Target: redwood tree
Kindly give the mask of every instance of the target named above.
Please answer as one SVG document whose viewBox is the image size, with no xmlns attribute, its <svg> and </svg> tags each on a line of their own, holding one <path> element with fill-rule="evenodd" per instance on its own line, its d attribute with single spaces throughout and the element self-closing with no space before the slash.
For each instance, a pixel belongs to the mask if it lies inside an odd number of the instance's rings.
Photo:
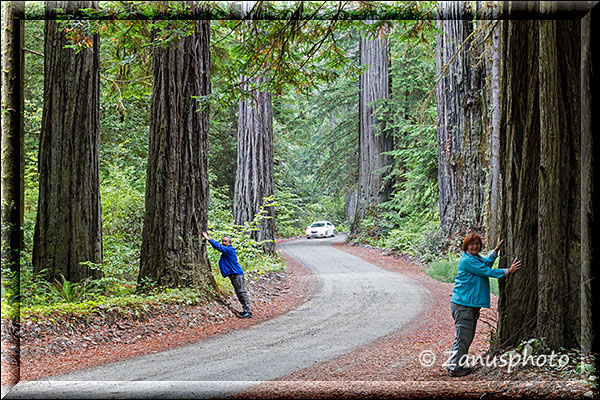
<svg viewBox="0 0 600 400">
<path fill-rule="evenodd" d="M 18 275 L 20 264 L 20 251 L 22 247 L 22 231 L 24 203 L 23 166 L 23 156 L 24 136 L 23 117 L 24 101 L 23 97 L 24 61 L 23 53 L 24 41 L 24 15 L 25 3 L 21 1 L 15 2 L 3 2 L 2 41 L 2 69 L 1 73 L 2 101 L 1 115 L 2 133 L 2 176 L 1 183 L 2 201 L 1 205 L 2 209 L 2 269 L 6 268 Z"/>
<path fill-rule="evenodd" d="M 393 149 L 393 142 L 392 135 L 384 129 L 384 125 L 381 117 L 376 117 L 375 111 L 381 100 L 389 99 L 390 95 L 389 54 L 387 38 L 387 29 L 383 29 L 382 34 L 373 36 L 365 35 L 360 38 L 360 64 L 365 67 L 360 79 L 359 118 L 359 169 L 357 191 L 355 201 L 354 219 L 351 229 L 352 233 L 358 232 L 361 221 L 366 215 L 389 196 L 391 189 L 390 183 L 384 184 L 382 169 L 389 165 L 390 161 L 384 153 Z M 352 193 L 347 198 L 347 202 L 354 201 Z"/>
<path fill-rule="evenodd" d="M 274 192 L 273 173 L 274 148 L 273 137 L 273 112 L 272 95 L 260 87 L 270 79 L 265 74 L 259 72 L 251 77 L 243 77 L 243 90 L 248 93 L 249 97 L 240 101 L 237 137 L 237 169 L 234 194 L 234 216 L 235 224 L 240 226 L 248 222 L 252 222 L 265 202 L 265 198 L 272 196 Z M 266 241 L 263 245 L 263 249 L 267 252 L 274 252 L 275 217 L 273 206 L 267 206 L 264 210 L 266 218 L 260 220 L 256 230 L 251 232 L 253 238 L 259 241 Z M 248 16 L 255 2 L 242 2 L 242 15 Z"/>
<path fill-rule="evenodd" d="M 206 251 L 206 245 L 201 238 L 201 232 L 207 228 L 209 190 L 208 167 L 208 153 L 209 111 L 196 97 L 210 94 L 210 20 L 193 21 L 192 34 L 165 43 L 158 40 L 158 34 L 163 33 L 163 39 L 172 27 L 174 32 L 178 21 L 171 21 L 160 32 L 154 31 L 153 68 L 153 85 L 150 115 L 149 150 L 147 170 L 145 210 L 138 285 L 142 289 L 148 282 L 164 286 L 199 286 L 209 291 L 216 288 Z"/>
<path fill-rule="evenodd" d="M 20 301 L 20 260 L 23 237 L 22 233 L 24 201 L 23 166 L 23 117 L 24 101 L 23 94 L 24 60 L 23 52 L 24 42 L 24 16 L 25 3 L 20 1 L 2 3 L 2 57 L 1 86 L 2 90 L 1 123 L 2 178 L 1 182 L 2 258 L 2 298 L 12 304 Z M 14 316 L 14 325 L 5 314 L 2 319 L 2 362 L 10 377 L 4 384 L 16 384 L 20 375 L 20 347 L 18 331 L 20 316 L 18 312 Z M 5 364 L 5 360 L 13 361 Z"/>
<path fill-rule="evenodd" d="M 90 268 L 82 262 L 100 263 L 102 259 L 102 234 L 99 180 L 99 34 L 89 35 L 75 27 L 73 32 L 80 33 L 78 41 L 67 39 L 59 22 L 53 19 L 57 10 L 74 11 L 84 8 L 97 8 L 98 1 L 50 1 L 46 4 L 48 16 L 46 22 L 45 39 L 44 105 L 39 147 L 39 190 L 38 207 L 34 237 L 33 264 L 35 273 L 43 273 L 50 280 L 58 279 L 61 275 L 69 281 L 78 281 L 90 277 L 99 277 L 102 272 Z M 66 46 L 73 45 L 79 47 L 78 51 Z"/>
<path fill-rule="evenodd" d="M 487 176 L 489 155 L 487 132 L 483 124 L 483 103 L 484 72 L 483 63 L 478 63 L 478 55 L 471 36 L 473 29 L 473 22 L 469 17 L 471 13 L 469 2 L 463 1 L 442 1 L 439 6 L 438 28 L 442 31 L 438 34 L 436 68 L 440 77 L 437 87 L 438 143 L 438 177 L 440 212 L 440 226 L 446 237 L 458 233 L 463 234 L 471 229 L 480 230 L 485 223 Z"/>
<path fill-rule="evenodd" d="M 590 235 L 582 229 L 582 195 L 586 195 L 581 185 L 582 164 L 581 127 L 580 20 L 527 20 L 507 20 L 502 35 L 504 50 L 503 76 L 504 92 L 500 128 L 502 195 L 500 237 L 506 239 L 505 257 L 501 257 L 499 267 L 507 268 L 514 257 L 522 258 L 524 266 L 519 273 L 500 281 L 499 318 L 498 334 L 501 343 L 513 345 L 529 337 L 544 337 L 552 348 L 567 347 L 579 347 L 581 340 L 581 320 L 586 318 L 581 312 L 581 295 L 582 235 Z M 552 3 L 543 1 L 541 12 L 551 12 Z"/>
<path fill-rule="evenodd" d="M 598 224 L 593 222 L 598 218 L 599 203 L 598 198 L 599 191 L 598 176 L 598 158 L 593 155 L 600 154 L 600 141 L 597 136 L 600 126 L 600 115 L 595 111 L 599 109 L 598 94 L 600 90 L 600 74 L 598 74 L 598 63 L 597 42 L 600 35 L 599 7 L 597 5 L 581 19 L 581 65 L 582 83 L 581 94 L 582 101 L 581 142 L 581 297 L 581 348 L 583 352 L 599 352 L 600 342 L 595 336 L 599 333 L 598 301 L 594 294 L 599 293 L 598 264 L 598 246 L 594 247 L 594 243 L 598 243 Z"/>
</svg>

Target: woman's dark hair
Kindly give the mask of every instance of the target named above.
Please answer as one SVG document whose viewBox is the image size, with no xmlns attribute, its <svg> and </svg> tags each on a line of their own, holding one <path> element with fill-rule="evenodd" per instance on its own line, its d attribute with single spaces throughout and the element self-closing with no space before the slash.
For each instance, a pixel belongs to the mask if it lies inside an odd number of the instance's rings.
<svg viewBox="0 0 600 400">
<path fill-rule="evenodd" d="M 477 233 L 473 232 L 470 232 L 465 238 L 463 242 L 462 249 L 466 253 L 468 249 L 468 245 L 473 242 L 478 242 L 480 245 L 481 250 L 483 247 L 483 245 L 481 237 Z"/>
</svg>

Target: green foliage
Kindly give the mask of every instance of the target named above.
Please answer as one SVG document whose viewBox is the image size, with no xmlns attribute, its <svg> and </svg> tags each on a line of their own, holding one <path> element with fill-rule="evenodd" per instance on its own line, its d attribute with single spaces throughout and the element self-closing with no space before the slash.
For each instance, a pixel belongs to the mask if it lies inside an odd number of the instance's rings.
<svg viewBox="0 0 600 400">
<path fill-rule="evenodd" d="M 453 256 L 452 258 L 446 259 L 441 259 L 431 262 L 426 272 L 431 277 L 442 282 L 453 283 L 457 274 L 459 261 L 457 256 Z M 497 296 L 499 295 L 498 284 L 498 280 L 494 278 L 489 278 L 491 294 L 492 293 Z"/>
<path fill-rule="evenodd" d="M 61 302 L 72 303 L 81 302 L 88 295 L 91 284 L 92 283 L 88 280 L 76 283 L 67 281 L 64 276 L 60 274 L 61 281 L 55 281 L 54 283 L 44 282 L 44 283 L 50 290 L 50 291 L 55 298 L 59 298 Z"/>
<path fill-rule="evenodd" d="M 276 187 L 276 194 L 277 204 L 275 208 L 276 216 L 276 236 L 281 237 L 287 237 L 300 236 L 304 235 L 306 227 L 318 220 L 328 220 L 336 226 L 336 232 L 343 232 L 347 230 L 344 213 L 344 202 L 342 198 L 333 196 L 324 196 L 317 198 L 317 202 L 309 202 L 301 198 L 288 187 Z"/>
<path fill-rule="evenodd" d="M 263 241 L 258 241 L 251 237 L 252 231 L 257 230 L 259 223 L 267 217 L 266 208 L 272 206 L 278 207 L 272 196 L 265 199 L 263 205 L 252 221 L 247 222 L 242 226 L 234 225 L 231 209 L 221 192 L 216 191 L 222 195 L 212 196 L 209 216 L 208 231 L 212 239 L 219 241 L 223 236 L 231 237 L 232 245 L 236 250 L 238 260 L 245 273 L 262 274 L 284 270 L 285 266 L 282 258 L 278 255 L 265 254 L 262 248 Z M 209 261 L 212 267 L 214 277 L 221 290 L 227 292 L 231 291 L 231 284 L 227 278 L 222 278 L 218 267 L 218 263 L 221 253 L 213 249 L 207 243 Z"/>
<path fill-rule="evenodd" d="M 276 191 L 277 204 L 276 211 L 276 236 L 281 237 L 289 237 L 301 235 L 302 222 L 304 221 L 304 209 L 302 205 L 302 199 L 288 188 L 284 188 Z"/>
<path fill-rule="evenodd" d="M 153 293 L 142 295 L 132 293 L 117 297 L 99 297 L 94 300 L 66 303 L 67 302 L 42 304 L 31 307 L 24 307 L 20 309 L 22 319 L 27 319 L 53 316 L 57 318 L 76 317 L 83 317 L 100 311 L 106 314 L 112 313 L 123 316 L 133 317 L 137 319 L 142 318 L 155 306 L 169 304 L 196 306 L 209 300 L 204 292 L 196 288 L 156 288 Z"/>
<path fill-rule="evenodd" d="M 435 279 L 440 281 L 449 283 L 453 283 L 458 271 L 458 260 L 439 260 L 432 262 L 426 272 L 430 276 Z"/>
<path fill-rule="evenodd" d="M 438 201 L 436 116 L 435 101 L 435 39 L 431 31 L 425 37 L 428 41 L 401 40 L 393 42 L 390 50 L 394 61 L 391 67 L 393 97 L 382 103 L 377 114 L 388 117 L 385 129 L 393 133 L 396 143 L 393 150 L 387 153 L 394 159 L 394 168 L 386 178 L 394 183 L 394 193 L 390 200 L 382 205 L 390 211 L 398 213 L 400 217 L 413 216 L 430 220 L 435 217 Z"/>
<path fill-rule="evenodd" d="M 222 106 L 210 107 L 210 123 L 209 136 L 210 150 L 209 155 L 210 177 L 211 188 L 219 188 L 226 197 L 232 198 L 234 194 L 235 179 L 237 158 L 237 145 L 236 141 L 237 133 L 237 105 L 228 107 Z"/>
<path fill-rule="evenodd" d="M 15 319 L 19 308 L 20 298 L 18 281 L 19 277 L 15 272 L 3 266 L 1 272 L 2 276 L 1 295 L 1 314 L 3 318 Z"/>
</svg>

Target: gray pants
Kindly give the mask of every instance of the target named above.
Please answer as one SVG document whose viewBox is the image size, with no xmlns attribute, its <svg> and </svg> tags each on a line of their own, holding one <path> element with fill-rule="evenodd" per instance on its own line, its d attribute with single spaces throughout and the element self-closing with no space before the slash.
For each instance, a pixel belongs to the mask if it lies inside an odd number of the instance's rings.
<svg viewBox="0 0 600 400">
<path fill-rule="evenodd" d="M 242 306 L 243 312 L 251 312 L 250 303 L 248 295 L 246 289 L 244 281 L 244 276 L 239 274 L 233 274 L 228 276 L 234 288 L 236 294 Z"/>
<path fill-rule="evenodd" d="M 456 333 L 456 337 L 451 349 L 451 356 L 448 365 L 449 369 L 453 370 L 458 366 L 463 367 L 465 359 L 460 362 L 463 356 L 468 354 L 469 348 L 473 340 L 475 334 L 476 326 L 480 313 L 480 308 L 476 307 L 470 307 L 456 304 L 451 301 L 451 312 L 455 322 Z"/>
</svg>

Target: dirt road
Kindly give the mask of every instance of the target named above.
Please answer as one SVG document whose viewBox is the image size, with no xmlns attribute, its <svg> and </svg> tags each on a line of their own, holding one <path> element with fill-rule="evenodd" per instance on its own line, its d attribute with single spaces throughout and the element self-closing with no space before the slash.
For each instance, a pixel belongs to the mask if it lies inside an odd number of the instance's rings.
<svg viewBox="0 0 600 400">
<path fill-rule="evenodd" d="M 285 315 L 252 327 L 160 353 L 137 357 L 123 361 L 53 377 L 49 380 L 18 383 L 5 398 L 199 398 L 222 397 L 240 392 L 256 385 L 350 352 L 403 327 L 419 315 L 428 292 L 421 284 L 400 274 L 385 270 L 352 255 L 334 248 L 331 244 L 343 241 L 343 236 L 328 239 L 296 240 L 279 244 L 278 248 L 313 270 L 319 281 L 319 290 L 312 299 Z"/>
</svg>

